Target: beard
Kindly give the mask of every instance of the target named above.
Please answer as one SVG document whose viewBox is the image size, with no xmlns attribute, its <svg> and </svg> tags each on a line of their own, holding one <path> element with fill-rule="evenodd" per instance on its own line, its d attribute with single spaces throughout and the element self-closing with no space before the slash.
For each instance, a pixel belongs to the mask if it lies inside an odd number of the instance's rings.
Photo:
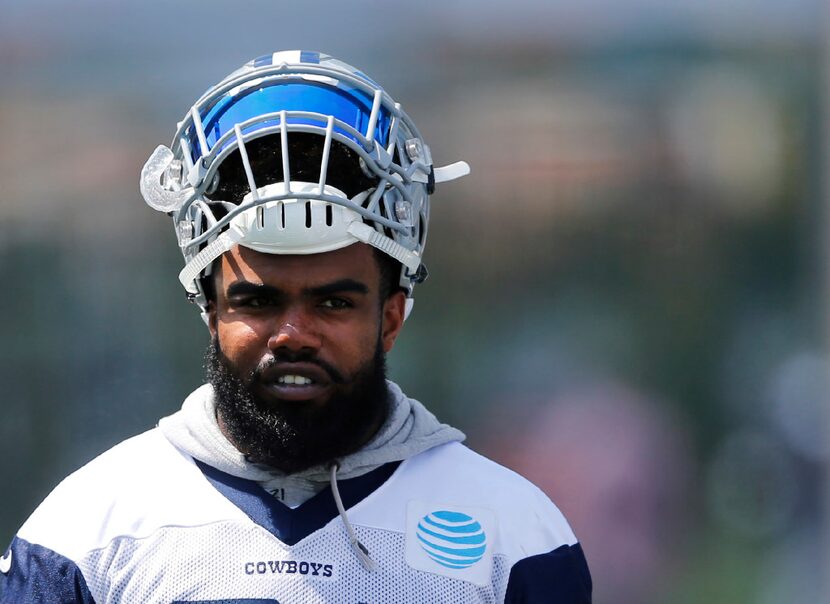
<svg viewBox="0 0 830 604">
<path fill-rule="evenodd" d="M 248 376 L 242 376 L 224 355 L 217 339 L 213 338 L 205 354 L 206 377 L 214 390 L 217 416 L 221 418 L 223 432 L 249 461 L 267 465 L 287 473 L 293 473 L 335 460 L 358 450 L 373 436 L 386 419 L 389 408 L 385 355 L 379 340 L 373 357 L 348 380 L 329 364 L 311 354 L 276 353 L 266 358 Z M 337 390 L 323 405 L 308 405 L 291 401 L 265 400 L 253 393 L 252 388 L 270 366 L 282 362 L 312 362 L 326 371 Z"/>
</svg>

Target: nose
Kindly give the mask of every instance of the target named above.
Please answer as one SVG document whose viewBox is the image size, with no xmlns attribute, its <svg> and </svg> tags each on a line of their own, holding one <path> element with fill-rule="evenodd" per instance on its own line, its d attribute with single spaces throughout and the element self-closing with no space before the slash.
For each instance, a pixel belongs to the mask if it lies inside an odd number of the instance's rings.
<svg viewBox="0 0 830 604">
<path fill-rule="evenodd" d="M 296 352 L 303 350 L 318 350 L 322 343 L 319 335 L 310 323 L 298 321 L 296 317 L 292 319 L 281 321 L 276 331 L 268 340 L 268 347 L 273 353 L 280 349 Z"/>
</svg>

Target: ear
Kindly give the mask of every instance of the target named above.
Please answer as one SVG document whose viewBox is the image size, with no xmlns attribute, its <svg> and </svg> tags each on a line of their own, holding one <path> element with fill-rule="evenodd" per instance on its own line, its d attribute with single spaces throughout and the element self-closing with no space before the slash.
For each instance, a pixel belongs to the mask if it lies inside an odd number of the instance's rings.
<svg viewBox="0 0 830 604">
<path fill-rule="evenodd" d="M 383 306 L 382 321 L 383 319 L 382 332 L 383 351 L 387 353 L 391 351 L 404 322 L 406 294 L 399 290 L 389 296 L 385 301 Z"/>
<path fill-rule="evenodd" d="M 208 296 L 209 298 L 206 310 L 208 321 L 208 328 L 212 339 L 217 338 L 218 314 L 217 310 L 218 304 L 218 297 L 223 286 L 223 269 L 224 259 L 229 254 L 224 254 L 212 262 L 211 274 L 206 277 L 210 281 L 208 286 L 212 291 L 212 295 Z"/>
<path fill-rule="evenodd" d="M 208 302 L 206 311 L 208 319 L 208 328 L 210 333 L 211 339 L 217 338 L 217 321 L 216 302 L 212 300 Z"/>
</svg>

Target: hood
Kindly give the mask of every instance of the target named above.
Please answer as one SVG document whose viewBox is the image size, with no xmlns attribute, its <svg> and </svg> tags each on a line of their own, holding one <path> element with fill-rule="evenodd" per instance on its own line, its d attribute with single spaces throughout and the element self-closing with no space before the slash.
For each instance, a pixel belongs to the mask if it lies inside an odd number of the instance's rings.
<svg viewBox="0 0 830 604">
<path fill-rule="evenodd" d="M 302 493 L 299 499 L 306 499 L 329 484 L 330 471 L 327 465 L 316 466 L 290 475 L 269 466 L 250 462 L 222 433 L 217 423 L 213 387 L 207 383 L 189 395 L 178 412 L 159 421 L 159 429 L 173 445 L 196 459 L 234 476 L 258 482 L 271 493 L 288 485 L 294 493 Z M 337 460 L 339 464 L 338 479 L 347 479 L 362 475 L 386 463 L 403 460 L 444 443 L 464 440 L 465 436 L 461 431 L 442 423 L 417 400 L 407 397 L 396 383 L 387 380 L 390 396 L 390 413 L 378 432 L 366 445 L 356 452 Z"/>
</svg>

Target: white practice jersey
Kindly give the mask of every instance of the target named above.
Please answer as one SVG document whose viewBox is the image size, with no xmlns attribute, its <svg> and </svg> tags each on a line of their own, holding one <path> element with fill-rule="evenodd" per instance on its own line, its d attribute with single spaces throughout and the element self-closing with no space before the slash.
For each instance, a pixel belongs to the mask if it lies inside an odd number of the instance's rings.
<svg viewBox="0 0 830 604">
<path fill-rule="evenodd" d="M 541 491 L 521 477 L 456 442 L 442 445 L 399 463 L 387 464 L 363 476 L 338 482 L 348 520 L 378 567 L 368 571 L 354 552 L 329 488 L 294 509 L 287 507 L 255 483 L 227 474 L 197 461 L 173 446 L 157 428 L 117 445 L 63 481 L 25 523 L 0 562 L 0 603 L 73 602 L 95 603 L 306 604 L 325 602 L 346 604 L 508 602 L 590 603 L 591 581 L 580 546 L 560 512 Z"/>
</svg>

